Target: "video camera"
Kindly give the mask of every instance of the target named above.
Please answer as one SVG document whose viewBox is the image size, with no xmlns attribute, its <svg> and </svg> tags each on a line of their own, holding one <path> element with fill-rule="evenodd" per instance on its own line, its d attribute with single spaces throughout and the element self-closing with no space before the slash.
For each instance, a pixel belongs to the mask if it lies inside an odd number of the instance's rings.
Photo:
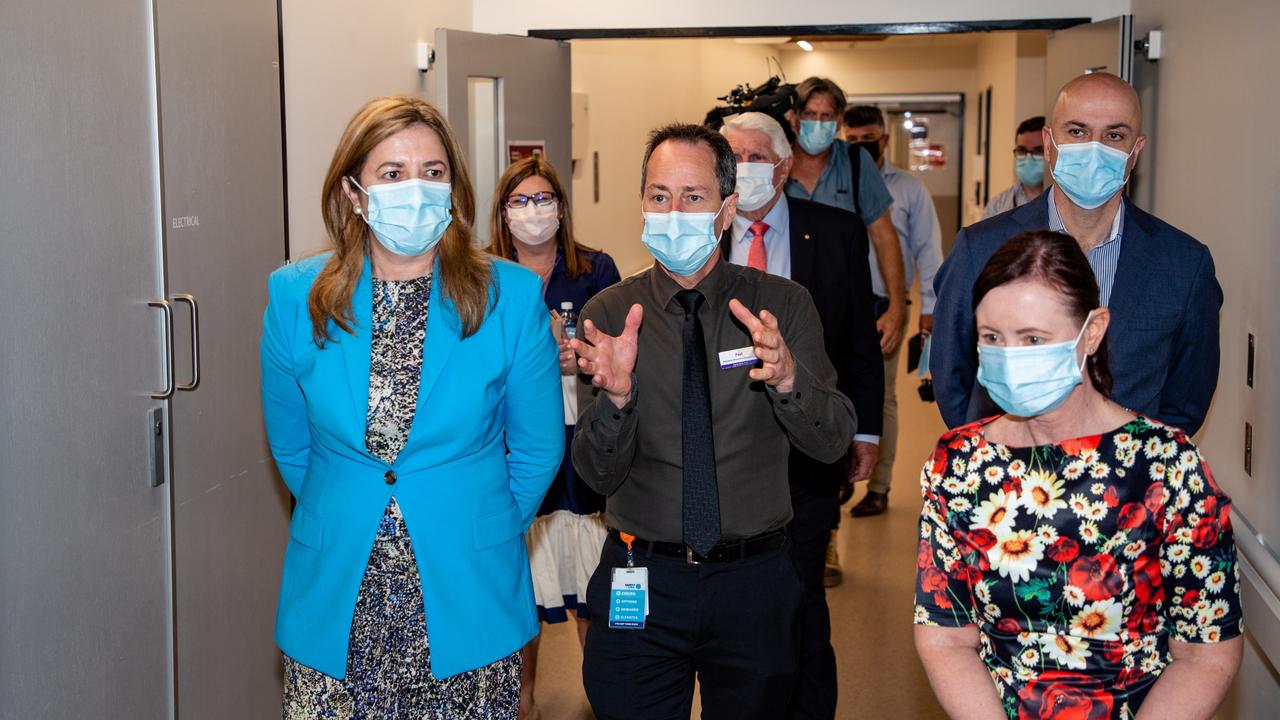
<svg viewBox="0 0 1280 720">
<path fill-rule="evenodd" d="M 795 107 L 795 85 L 783 82 L 777 75 L 771 77 L 762 84 L 754 88 L 748 83 L 736 86 L 725 95 L 717 98 L 726 105 L 713 108 L 707 114 L 703 125 L 718 130 L 723 124 L 725 117 L 745 112 L 761 112 L 774 118 L 781 126 L 789 143 L 794 142 L 795 137 L 785 113 Z"/>
</svg>

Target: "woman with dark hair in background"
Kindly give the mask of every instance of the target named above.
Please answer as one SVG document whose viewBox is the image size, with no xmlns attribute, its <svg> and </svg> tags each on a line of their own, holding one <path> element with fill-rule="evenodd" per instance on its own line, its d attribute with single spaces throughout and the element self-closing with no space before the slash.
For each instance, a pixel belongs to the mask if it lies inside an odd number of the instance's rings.
<svg viewBox="0 0 1280 720">
<path fill-rule="evenodd" d="M 1075 240 L 1058 232 L 1034 231 L 1015 236 L 986 264 L 974 287 L 980 382 L 1006 414 L 955 429 L 942 437 L 920 477 L 923 491 L 915 614 L 915 644 L 939 700 L 953 718 L 1210 718 L 1239 666 L 1242 648 L 1240 599 L 1228 497 L 1218 488 L 1204 459 L 1182 431 L 1137 414 L 1111 401 L 1105 336 L 1111 313 L 1100 305 L 1094 273 Z"/>
<path fill-rule="evenodd" d="M 284 657 L 284 717 L 506 719 L 517 715 L 522 648 L 538 630 L 524 537 L 564 452 L 555 352 L 537 276 L 516 265 L 487 256 L 473 245 L 474 198 L 462 154 L 442 114 L 422 100 L 406 95 L 371 100 L 351 119 L 338 144 L 323 185 L 323 214 L 333 251 L 283 267 L 272 274 L 261 349 L 264 412 L 269 443 L 281 476 L 296 500 L 281 585 L 275 637 Z"/>
<path fill-rule="evenodd" d="M 596 567 L 607 532 L 602 517 L 605 499 L 577 479 L 569 453 L 577 414 L 577 392 L 591 387 L 577 382 L 577 359 L 568 342 L 576 327 L 576 314 L 596 293 L 621 279 L 611 256 L 576 243 L 567 196 L 554 168 L 540 155 L 519 160 L 508 167 L 496 185 L 490 221 L 491 253 L 518 262 L 542 277 L 543 296 L 559 343 L 563 393 L 566 452 L 558 473 L 527 535 L 539 619 L 554 624 L 568 620 L 567 610 L 573 610 L 580 642 L 584 642 L 589 619 L 586 607 L 586 585 Z M 537 637 L 526 648 L 521 702 L 523 719 L 537 716 L 533 700 L 538 644 Z"/>
</svg>

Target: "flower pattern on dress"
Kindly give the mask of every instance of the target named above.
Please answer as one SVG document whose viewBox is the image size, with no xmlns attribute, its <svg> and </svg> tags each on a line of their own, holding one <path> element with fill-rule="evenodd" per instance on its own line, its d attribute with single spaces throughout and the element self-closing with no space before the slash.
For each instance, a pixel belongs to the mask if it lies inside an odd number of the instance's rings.
<svg viewBox="0 0 1280 720">
<path fill-rule="evenodd" d="M 980 658 L 988 668 L 1009 718 L 1131 718 L 1170 659 L 1169 639 L 1203 644 L 1233 638 L 1242 633 L 1237 562 L 1229 516 L 1230 500 L 1217 486 L 1207 464 L 1182 431 L 1140 416 L 1113 432 L 1042 446 L 1014 448 L 987 440 L 982 429 L 991 419 L 959 428 L 943 436 L 921 472 L 922 503 L 914 623 L 949 627 L 978 626 Z"/>
</svg>

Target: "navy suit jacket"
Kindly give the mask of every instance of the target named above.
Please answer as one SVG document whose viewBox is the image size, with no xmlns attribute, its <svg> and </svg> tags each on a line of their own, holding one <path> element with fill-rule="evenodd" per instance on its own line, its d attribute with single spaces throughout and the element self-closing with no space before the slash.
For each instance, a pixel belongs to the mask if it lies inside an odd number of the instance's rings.
<svg viewBox="0 0 1280 720">
<path fill-rule="evenodd" d="M 1216 387 L 1219 368 L 1219 312 L 1223 299 L 1209 249 L 1197 240 L 1135 206 L 1125 197 L 1122 245 L 1109 305 L 1111 321 L 1107 336 L 1114 385 L 1113 400 L 1132 410 L 1195 434 L 1203 422 Z M 986 262 L 1008 240 L 1022 231 L 1048 229 L 1047 191 L 1028 204 L 963 229 L 956 235 L 954 247 L 934 280 L 937 294 L 930 366 L 936 398 L 946 424 L 952 428 L 1000 412 L 976 382 L 977 360 L 972 288 Z"/>
</svg>

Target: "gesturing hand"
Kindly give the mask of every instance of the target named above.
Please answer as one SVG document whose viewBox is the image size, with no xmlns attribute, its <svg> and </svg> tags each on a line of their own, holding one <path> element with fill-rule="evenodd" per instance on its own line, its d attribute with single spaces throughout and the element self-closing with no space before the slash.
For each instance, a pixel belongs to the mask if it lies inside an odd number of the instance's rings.
<svg viewBox="0 0 1280 720">
<path fill-rule="evenodd" d="M 755 356 L 763 364 L 749 371 L 750 379 L 763 381 L 780 393 L 789 393 L 793 389 L 795 368 L 794 361 L 778 327 L 777 318 L 767 311 L 763 309 L 757 317 L 737 299 L 731 299 L 729 305 L 731 312 L 747 329 L 751 336 Z"/>
<path fill-rule="evenodd" d="M 629 310 L 622 333 L 618 337 L 610 336 L 598 329 L 590 319 L 584 321 L 582 330 L 588 343 L 576 338 L 571 341 L 572 348 L 578 355 L 578 366 L 586 373 L 592 376 L 592 385 L 605 392 L 617 407 L 625 406 L 632 389 L 632 377 L 637 357 L 639 328 L 643 317 L 643 307 L 636 303 Z"/>
</svg>

